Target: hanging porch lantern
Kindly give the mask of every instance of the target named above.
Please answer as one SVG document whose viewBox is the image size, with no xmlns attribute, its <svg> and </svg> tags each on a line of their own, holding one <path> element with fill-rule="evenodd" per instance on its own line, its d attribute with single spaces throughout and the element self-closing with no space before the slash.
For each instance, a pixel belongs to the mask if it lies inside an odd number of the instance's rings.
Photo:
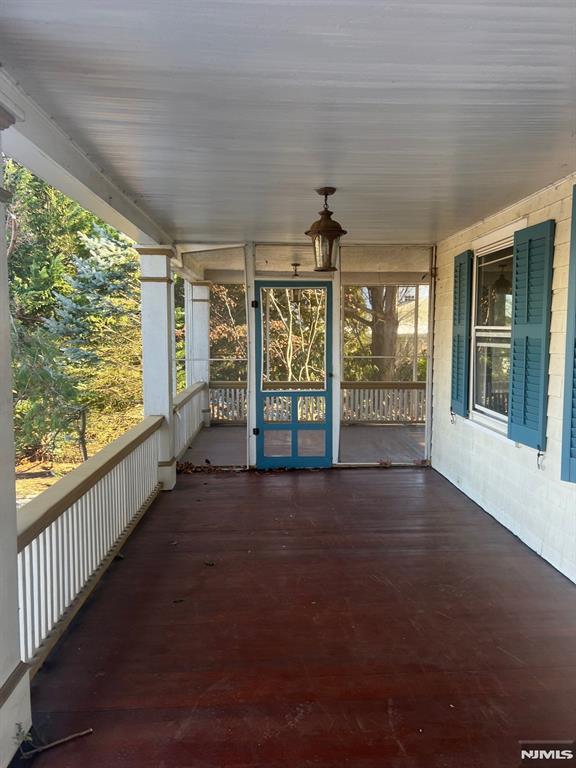
<svg viewBox="0 0 576 768">
<path fill-rule="evenodd" d="M 332 212 L 328 209 L 327 198 L 335 193 L 336 189 L 332 187 L 324 187 L 316 190 L 318 194 L 324 197 L 324 206 L 320 214 L 320 219 L 314 222 L 306 233 L 312 240 L 315 263 L 315 271 L 327 272 L 336 271 L 338 261 L 340 237 L 347 233 L 338 222 L 332 220 Z"/>
</svg>

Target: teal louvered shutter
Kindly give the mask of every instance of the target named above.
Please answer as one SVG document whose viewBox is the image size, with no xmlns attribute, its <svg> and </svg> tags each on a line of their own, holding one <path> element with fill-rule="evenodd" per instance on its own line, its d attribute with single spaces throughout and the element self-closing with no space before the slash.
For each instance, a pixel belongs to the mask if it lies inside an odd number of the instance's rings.
<svg viewBox="0 0 576 768">
<path fill-rule="evenodd" d="M 567 481 L 576 482 L 576 185 L 573 190 L 572 216 L 568 294 L 568 313 L 565 380 L 562 458 L 561 479 Z"/>
<path fill-rule="evenodd" d="M 466 417 L 468 413 L 469 374 L 470 356 L 471 300 L 473 251 L 465 251 L 454 258 L 453 313 L 452 363 L 451 384 L 451 412 Z"/>
<path fill-rule="evenodd" d="M 551 295 L 555 222 L 550 220 L 516 232 L 514 242 L 513 301 L 511 349 L 511 366 L 509 390 L 509 408 L 508 437 L 514 441 L 545 451 Z"/>
</svg>

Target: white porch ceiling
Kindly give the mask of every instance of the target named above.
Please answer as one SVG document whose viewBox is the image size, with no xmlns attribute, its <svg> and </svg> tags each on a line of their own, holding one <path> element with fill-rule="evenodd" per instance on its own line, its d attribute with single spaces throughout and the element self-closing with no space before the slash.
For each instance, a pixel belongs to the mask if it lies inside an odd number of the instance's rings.
<svg viewBox="0 0 576 768">
<path fill-rule="evenodd" d="M 177 242 L 298 241 L 320 207 L 313 188 L 329 183 L 340 188 L 332 204 L 337 218 L 348 229 L 350 242 L 430 243 L 435 241 L 564 176 L 576 168 L 576 6 L 573 0 L 388 0 L 50 0 L 3 0 L 0 6 L 0 49 L 2 66 L 94 162 Z"/>
</svg>

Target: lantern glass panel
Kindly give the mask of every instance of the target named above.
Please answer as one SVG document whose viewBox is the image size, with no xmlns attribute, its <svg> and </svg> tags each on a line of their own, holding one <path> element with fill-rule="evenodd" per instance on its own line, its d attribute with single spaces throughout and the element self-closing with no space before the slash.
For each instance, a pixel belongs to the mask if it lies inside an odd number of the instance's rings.
<svg viewBox="0 0 576 768">
<path fill-rule="evenodd" d="M 314 241 L 314 246 L 316 266 L 316 271 L 330 271 L 335 269 L 339 247 L 339 242 L 340 238 L 331 239 L 323 235 L 317 235 Z"/>
</svg>

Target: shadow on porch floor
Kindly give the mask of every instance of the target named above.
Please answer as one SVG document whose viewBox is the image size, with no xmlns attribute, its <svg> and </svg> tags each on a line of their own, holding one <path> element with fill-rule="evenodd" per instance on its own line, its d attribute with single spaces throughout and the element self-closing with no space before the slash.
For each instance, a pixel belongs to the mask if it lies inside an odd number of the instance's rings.
<svg viewBox="0 0 576 768">
<path fill-rule="evenodd" d="M 93 726 L 95 734 L 46 753 L 34 762 L 35 768 L 287 768 L 351 766 L 355 768 L 509 768 L 519 763 L 518 739 L 572 739 L 576 733 L 576 588 L 528 549 L 434 471 L 390 469 L 311 472 L 202 474 L 181 476 L 176 490 L 159 498 L 125 547 L 125 559 L 115 563 L 33 684 L 34 719 L 40 733 L 48 740 Z"/>
</svg>

